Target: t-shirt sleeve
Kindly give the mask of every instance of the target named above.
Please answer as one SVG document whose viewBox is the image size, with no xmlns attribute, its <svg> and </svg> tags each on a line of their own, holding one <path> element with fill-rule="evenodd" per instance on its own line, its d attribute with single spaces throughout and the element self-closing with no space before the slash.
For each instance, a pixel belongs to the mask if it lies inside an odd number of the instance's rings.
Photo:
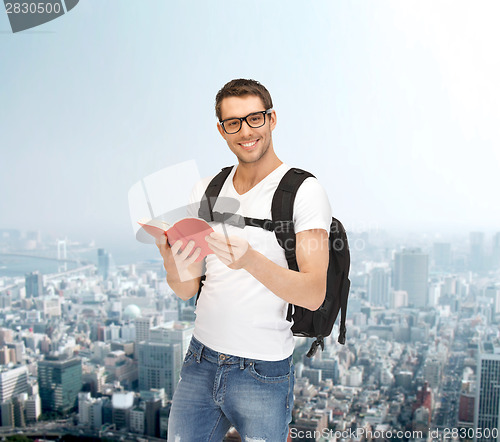
<svg viewBox="0 0 500 442">
<path fill-rule="evenodd" d="M 332 216 L 331 207 L 325 190 L 315 177 L 309 177 L 302 184 L 297 192 L 294 204 L 294 225 L 296 233 L 307 230 L 316 229 L 323 229 L 329 233 Z"/>
</svg>

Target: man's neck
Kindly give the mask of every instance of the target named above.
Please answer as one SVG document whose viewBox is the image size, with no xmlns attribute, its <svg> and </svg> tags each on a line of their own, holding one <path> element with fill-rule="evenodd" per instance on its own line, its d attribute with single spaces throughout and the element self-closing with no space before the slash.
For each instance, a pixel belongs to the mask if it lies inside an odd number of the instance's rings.
<svg viewBox="0 0 500 442">
<path fill-rule="evenodd" d="M 236 190 L 240 195 L 247 192 L 251 189 L 271 173 L 283 163 L 275 154 L 271 161 L 267 161 L 266 164 L 259 164 L 259 162 L 251 163 L 243 163 L 239 162 L 233 180 L 233 184 Z"/>
</svg>

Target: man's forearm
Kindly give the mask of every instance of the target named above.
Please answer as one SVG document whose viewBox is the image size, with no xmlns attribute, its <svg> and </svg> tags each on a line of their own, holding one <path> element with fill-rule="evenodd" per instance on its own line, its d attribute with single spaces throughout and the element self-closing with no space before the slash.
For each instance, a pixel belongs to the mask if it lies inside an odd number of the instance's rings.
<svg viewBox="0 0 500 442">
<path fill-rule="evenodd" d="M 185 281 L 181 281 L 173 276 L 169 277 L 167 273 L 167 283 L 177 296 L 183 300 L 187 300 L 193 297 L 197 293 L 199 288 L 200 277 Z"/>
<path fill-rule="evenodd" d="M 319 309 L 324 299 L 326 291 L 326 269 L 313 272 L 299 272 L 284 268 L 273 262 L 257 251 L 252 249 L 248 252 L 252 254 L 248 263 L 244 268 L 260 282 L 275 294 L 287 302 L 313 310 Z"/>
</svg>

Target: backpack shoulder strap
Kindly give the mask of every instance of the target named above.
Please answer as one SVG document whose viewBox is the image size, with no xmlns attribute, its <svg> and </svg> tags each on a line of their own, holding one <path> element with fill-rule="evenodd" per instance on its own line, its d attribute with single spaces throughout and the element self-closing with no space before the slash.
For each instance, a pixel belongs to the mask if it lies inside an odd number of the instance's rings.
<svg viewBox="0 0 500 442">
<path fill-rule="evenodd" d="M 198 212 L 198 217 L 207 221 L 213 221 L 214 217 L 213 208 L 224 183 L 232 170 L 232 166 L 228 166 L 223 168 L 209 183 L 200 204 Z M 200 296 L 203 285 L 206 278 L 204 274 L 201 277 L 195 303 L 197 303 Z"/>
<path fill-rule="evenodd" d="M 311 173 L 297 168 L 291 168 L 283 177 L 278 185 L 273 197 L 271 210 L 273 223 L 275 228 L 275 234 L 279 244 L 284 250 L 288 265 L 290 269 L 298 271 L 298 266 L 296 261 L 295 250 L 296 246 L 295 231 L 293 223 L 293 207 L 297 191 L 303 182 L 310 177 L 315 177 Z"/>
<path fill-rule="evenodd" d="M 232 170 L 233 166 L 229 166 L 223 168 L 210 182 L 201 201 L 198 213 L 198 217 L 206 220 L 207 221 L 214 221 L 213 207 L 218 196 L 219 195 L 223 185 Z"/>
<path fill-rule="evenodd" d="M 293 209 L 296 193 L 303 182 L 309 177 L 315 177 L 311 173 L 297 168 L 291 168 L 283 177 L 278 185 L 273 197 L 271 210 L 272 214 L 272 218 L 276 238 L 279 244 L 284 250 L 289 269 L 299 271 L 298 265 L 296 259 L 296 242 L 295 231 L 293 223 Z M 288 322 L 292 320 L 293 308 L 292 304 L 288 304 L 287 318 Z"/>
</svg>

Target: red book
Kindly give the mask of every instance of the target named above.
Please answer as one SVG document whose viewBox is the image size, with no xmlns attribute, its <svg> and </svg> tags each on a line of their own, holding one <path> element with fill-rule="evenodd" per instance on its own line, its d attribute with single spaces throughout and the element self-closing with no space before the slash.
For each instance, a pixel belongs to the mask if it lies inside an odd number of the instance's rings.
<svg viewBox="0 0 500 442">
<path fill-rule="evenodd" d="M 165 222 L 153 219 L 148 221 L 142 220 L 138 222 L 146 232 L 155 238 L 159 240 L 162 236 L 166 236 L 171 247 L 176 241 L 181 240 L 183 244 L 181 251 L 191 240 L 195 242 L 195 246 L 193 250 L 200 248 L 201 252 L 196 262 L 200 261 L 209 254 L 213 253 L 205 239 L 206 236 L 213 232 L 212 227 L 204 220 L 196 218 L 184 218 L 171 225 Z"/>
</svg>

